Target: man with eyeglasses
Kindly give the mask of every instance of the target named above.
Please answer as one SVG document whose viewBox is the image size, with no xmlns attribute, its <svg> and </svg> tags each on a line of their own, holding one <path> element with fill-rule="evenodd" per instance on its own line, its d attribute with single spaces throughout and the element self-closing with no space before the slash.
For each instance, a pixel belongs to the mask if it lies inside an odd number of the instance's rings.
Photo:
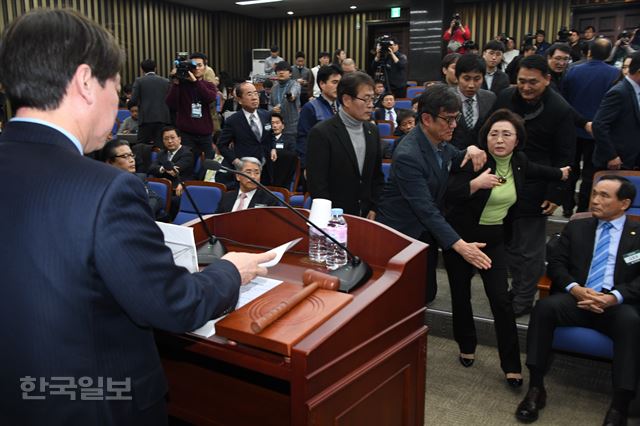
<svg viewBox="0 0 640 426">
<path fill-rule="evenodd" d="M 531 161 L 547 166 L 562 167 L 572 164 L 574 158 L 576 130 L 574 124 L 574 109 L 555 91 L 550 89 L 551 76 L 547 60 L 536 53 L 521 60 L 517 78 L 517 86 L 504 89 L 494 105 L 495 109 L 506 108 L 518 114 L 524 119 L 527 138 L 524 152 Z M 525 190 L 515 206 L 512 237 L 507 243 L 508 262 L 512 278 L 511 287 L 512 303 L 516 317 L 530 313 L 537 291 L 537 283 L 544 270 L 547 216 L 551 215 L 566 196 L 567 186 L 565 182 L 551 182 L 528 178 L 525 182 Z"/>
<path fill-rule="evenodd" d="M 309 133 L 307 144 L 306 166 L 308 190 L 312 198 L 331 199 L 334 208 L 343 208 L 345 213 L 375 219 L 377 205 L 384 182 L 381 166 L 382 154 L 377 127 L 369 121 L 374 107 L 374 80 L 366 74 L 357 71 L 344 75 L 338 84 L 337 93 L 341 107 L 336 115 L 315 125 Z"/>
<path fill-rule="evenodd" d="M 509 78 L 507 74 L 500 69 L 500 64 L 502 63 L 505 46 L 500 40 L 491 40 L 485 44 L 483 48 L 482 57 L 486 64 L 486 69 L 481 89 L 489 90 L 496 94 L 496 96 L 504 89 L 509 87 Z"/>
<path fill-rule="evenodd" d="M 565 75 L 565 73 L 571 61 L 571 48 L 565 43 L 554 43 L 547 49 L 546 53 L 551 79 L 551 88 L 559 92 L 562 90 L 562 81 Z"/>
<path fill-rule="evenodd" d="M 450 168 L 452 164 L 464 164 L 471 159 L 476 170 L 483 166 L 486 160 L 486 153 L 474 146 L 470 146 L 465 150 L 459 150 L 449 143 L 460 118 L 462 105 L 457 90 L 441 83 L 431 86 L 421 95 L 418 102 L 418 125 L 402 139 L 394 151 L 392 165 L 379 207 L 377 220 L 399 231 L 429 244 L 429 249 L 427 253 L 426 303 L 431 302 L 437 294 L 436 271 L 438 247 L 445 249 L 453 248 L 457 252 L 467 261 L 478 268 L 487 269 L 491 266 L 491 261 L 481 250 L 484 244 L 464 241 L 445 220 L 441 211 L 443 207 L 443 200 Z"/>
<path fill-rule="evenodd" d="M 184 144 L 193 150 L 194 158 L 198 158 L 203 151 L 206 158 L 212 158 L 214 153 L 212 136 L 214 128 L 210 108 L 211 103 L 216 99 L 218 90 L 215 84 L 204 79 L 207 57 L 202 53 L 193 53 L 188 55 L 193 67 L 188 73 L 186 79 L 177 78 L 176 69 L 171 70 L 171 76 L 173 82 L 165 100 L 167 105 L 176 112 L 176 127 L 180 130 Z"/>
</svg>

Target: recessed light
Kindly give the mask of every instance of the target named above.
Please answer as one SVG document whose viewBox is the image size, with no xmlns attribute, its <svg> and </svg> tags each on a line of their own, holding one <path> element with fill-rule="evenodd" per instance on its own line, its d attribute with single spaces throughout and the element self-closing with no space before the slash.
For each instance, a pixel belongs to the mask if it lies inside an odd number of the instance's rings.
<svg viewBox="0 0 640 426">
<path fill-rule="evenodd" d="M 351 8 L 349 9 L 353 10 L 357 9 L 357 6 L 355 5 L 353 5 L 349 7 Z"/>
<path fill-rule="evenodd" d="M 247 0 L 245 1 L 239 1 L 235 3 L 238 5 L 243 5 L 241 6 L 248 5 L 259 4 L 264 3 L 279 2 L 283 0 Z"/>
<path fill-rule="evenodd" d="M 287 14 L 290 15 L 294 15 L 294 12 L 292 11 L 287 11 Z"/>
</svg>

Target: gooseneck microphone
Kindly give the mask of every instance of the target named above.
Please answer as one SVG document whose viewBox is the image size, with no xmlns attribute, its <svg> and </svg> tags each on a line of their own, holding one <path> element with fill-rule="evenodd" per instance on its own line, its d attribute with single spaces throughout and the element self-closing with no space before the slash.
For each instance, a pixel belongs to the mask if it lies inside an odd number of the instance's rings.
<svg viewBox="0 0 640 426">
<path fill-rule="evenodd" d="M 227 252 L 221 241 L 216 238 L 211 232 L 188 188 L 185 184 L 179 173 L 179 169 L 174 166 L 172 170 L 176 172 L 176 177 L 181 185 L 187 197 L 191 203 L 207 236 L 208 236 L 207 243 L 200 247 L 197 251 L 198 264 L 202 265 L 208 265 L 219 259 L 227 253 Z"/>
<path fill-rule="evenodd" d="M 214 160 L 204 160 L 203 167 L 224 173 L 230 173 L 239 175 L 248 179 L 272 197 L 299 217 L 304 221 L 341 248 L 347 253 L 349 260 L 346 265 L 327 273 L 340 279 L 340 284 L 339 291 L 348 293 L 367 281 L 372 276 L 372 271 L 369 265 L 360 258 L 352 253 L 346 246 L 338 241 L 323 229 L 311 221 L 295 208 L 280 198 L 272 191 L 251 176 L 243 172 L 226 167 Z"/>
</svg>

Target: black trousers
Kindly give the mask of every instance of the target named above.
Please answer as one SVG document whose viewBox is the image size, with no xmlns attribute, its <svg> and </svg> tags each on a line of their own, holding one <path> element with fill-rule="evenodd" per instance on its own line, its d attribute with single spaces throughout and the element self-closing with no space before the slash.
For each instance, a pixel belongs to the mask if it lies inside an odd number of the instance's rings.
<svg viewBox="0 0 640 426">
<path fill-rule="evenodd" d="M 164 127 L 169 125 L 168 124 L 157 122 L 152 123 L 148 123 L 140 124 L 138 129 L 137 138 L 137 143 L 150 144 L 160 148 L 164 147 L 161 134 Z"/>
<path fill-rule="evenodd" d="M 576 206 L 575 195 L 575 188 L 580 177 L 582 178 L 577 204 L 578 212 L 587 211 L 590 198 L 593 178 L 596 169 L 592 162 L 592 158 L 594 149 L 594 139 L 576 138 L 576 150 L 574 162 L 571 166 L 571 170 L 569 178 L 569 190 L 563 205 L 563 210 L 568 211 L 572 210 Z"/>
<path fill-rule="evenodd" d="M 614 354 L 612 366 L 613 385 L 614 389 L 631 391 L 635 391 L 638 380 L 640 352 L 640 316 L 635 306 L 627 304 L 616 305 L 606 309 L 600 314 L 584 310 L 578 308 L 576 299 L 568 293 L 557 293 L 538 301 L 532 312 L 528 330 L 527 343 L 527 366 L 542 372 L 546 372 L 549 366 L 554 331 L 557 326 L 576 326 L 592 328 L 608 336 L 613 340 Z"/>
<path fill-rule="evenodd" d="M 213 139 L 212 135 L 201 135 L 180 131 L 182 144 L 189 147 L 192 150 L 194 158 L 194 166 L 196 160 L 200 155 L 201 152 L 204 152 L 206 159 L 210 159 L 214 157 Z"/>
<path fill-rule="evenodd" d="M 496 333 L 501 367 L 505 373 L 521 373 L 520 354 L 516 324 L 511 302 L 508 295 L 507 265 L 504 242 L 503 225 L 492 226 L 478 225 L 466 241 L 486 242 L 484 252 L 492 261 L 492 267 L 487 270 L 479 270 L 494 319 L 494 325 Z M 448 276 L 451 291 L 454 337 L 462 353 L 474 353 L 477 345 L 477 340 L 471 303 L 471 281 L 474 267 L 455 251 L 451 249 L 444 252 L 444 261 Z"/>
<path fill-rule="evenodd" d="M 436 271 L 438 260 L 438 246 L 431 234 L 425 231 L 420 237 L 419 240 L 428 244 L 429 246 L 427 250 L 427 260 L 426 283 L 425 281 L 426 289 L 426 299 L 425 304 L 431 303 L 435 298 L 437 294 L 437 280 Z"/>
</svg>

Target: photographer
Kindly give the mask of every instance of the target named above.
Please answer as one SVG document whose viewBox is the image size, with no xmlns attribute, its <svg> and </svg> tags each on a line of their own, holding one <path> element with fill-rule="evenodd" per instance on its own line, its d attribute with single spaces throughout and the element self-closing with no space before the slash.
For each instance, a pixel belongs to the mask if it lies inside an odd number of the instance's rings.
<svg viewBox="0 0 640 426">
<path fill-rule="evenodd" d="M 299 115 L 301 87 L 297 81 L 291 78 L 292 73 L 290 64 L 285 60 L 276 64 L 275 68 L 277 79 L 272 88 L 270 102 L 270 110 L 274 112 L 282 115 L 285 127 L 285 134 L 292 134 L 295 139 Z"/>
<path fill-rule="evenodd" d="M 635 37 L 635 31 L 633 36 L 629 31 L 625 30 L 618 35 L 617 40 L 609 57 L 605 62 L 606 62 L 620 69 L 622 68 L 622 65 L 626 57 L 632 55 L 635 51 L 631 46 L 630 40 Z"/>
<path fill-rule="evenodd" d="M 449 44 L 447 44 L 448 53 L 452 53 L 454 52 L 462 54 L 466 53 L 466 49 L 464 46 L 465 41 L 470 40 L 471 34 L 468 26 L 463 26 L 461 22 L 461 17 L 459 13 L 456 13 L 453 17 L 449 28 L 445 32 L 442 39 Z"/>
<path fill-rule="evenodd" d="M 166 104 L 176 112 L 176 127 L 180 130 L 183 144 L 191 148 L 195 159 L 199 157 L 201 152 L 205 153 L 206 158 L 212 158 L 214 153 L 213 146 L 213 122 L 210 110 L 210 106 L 217 96 L 217 88 L 214 83 L 204 80 L 207 56 L 201 53 L 192 53 L 186 61 L 177 61 L 176 67 L 171 72 L 170 76 L 173 82 L 165 100 Z"/>
<path fill-rule="evenodd" d="M 384 81 L 387 90 L 393 93 L 396 98 L 402 98 L 406 97 L 407 65 L 407 56 L 399 52 L 399 46 L 397 41 L 387 36 L 383 36 L 378 39 L 376 49 L 376 54 L 372 66 L 376 71 L 376 78 Z"/>
</svg>

